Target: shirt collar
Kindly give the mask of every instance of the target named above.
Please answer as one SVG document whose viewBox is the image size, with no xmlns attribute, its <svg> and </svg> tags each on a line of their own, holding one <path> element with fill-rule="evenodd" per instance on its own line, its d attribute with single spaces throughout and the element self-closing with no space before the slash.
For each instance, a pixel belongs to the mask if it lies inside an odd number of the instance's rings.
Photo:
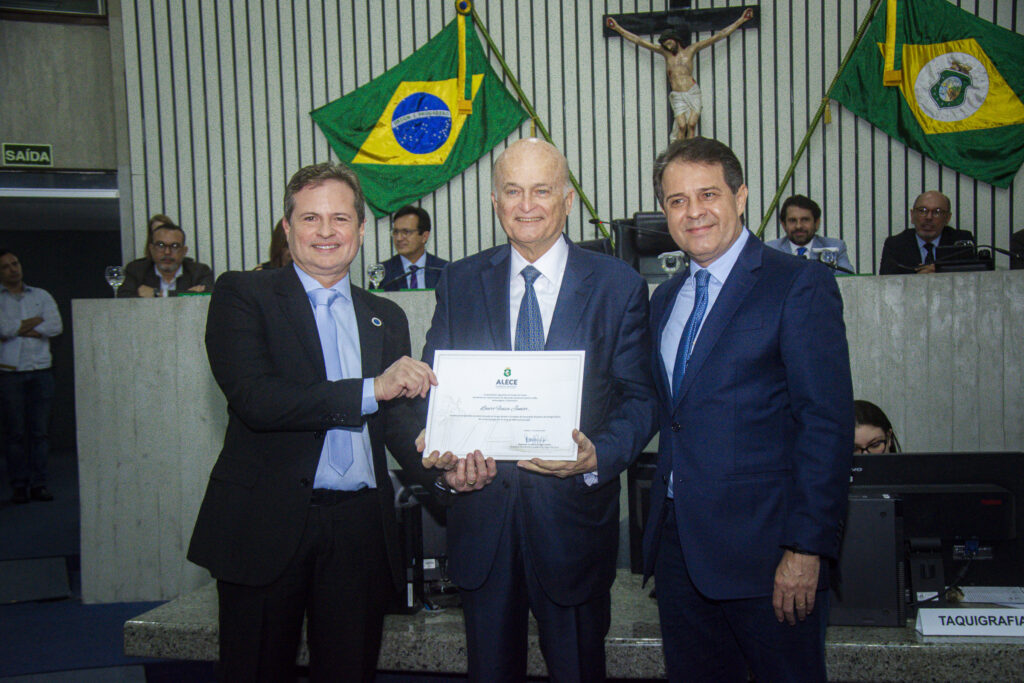
<svg viewBox="0 0 1024 683">
<path fill-rule="evenodd" d="M 426 265 L 426 253 L 424 250 L 419 259 L 414 262 L 409 260 L 403 255 L 399 255 L 403 267 L 403 271 L 408 271 L 410 266 L 414 265 L 421 270 L 425 269 Z"/>
<path fill-rule="evenodd" d="M 510 279 L 515 279 L 526 265 L 532 265 L 550 282 L 558 289 L 566 266 L 568 255 L 568 246 L 564 237 L 560 237 L 541 257 L 531 264 L 510 244 L 511 254 Z"/>
<path fill-rule="evenodd" d="M 183 274 L 183 265 L 179 265 L 179 266 L 174 275 L 172 282 L 167 284 L 168 289 L 175 284 L 177 279 Z M 153 267 L 159 281 L 163 282 L 162 274 L 154 261 Z"/>
<path fill-rule="evenodd" d="M 919 251 L 924 248 L 925 244 L 929 243 L 929 241 L 921 238 L 919 234 L 915 231 L 915 238 L 917 241 Z M 940 234 L 933 240 L 930 243 L 934 245 L 934 246 L 938 246 L 939 241 L 941 238 L 941 231 Z"/>
<path fill-rule="evenodd" d="M 723 284 L 729 275 L 745 245 L 750 237 L 749 231 L 744 228 L 736 240 L 725 253 L 714 261 L 706 268 L 710 274 L 718 283 Z M 689 268 L 689 275 L 693 276 L 700 267 L 698 264 L 691 260 Z"/>
<path fill-rule="evenodd" d="M 793 242 L 787 238 L 787 244 L 789 245 L 790 251 L 794 254 L 798 254 L 797 250 L 802 247 L 805 247 L 809 252 L 813 245 L 816 238 L 816 236 L 812 236 L 811 240 L 807 244 L 803 245 L 798 245 Z"/>
<path fill-rule="evenodd" d="M 300 268 L 293 262 L 293 267 L 300 280 L 307 295 L 311 291 L 324 288 L 320 283 L 307 273 Z M 347 273 L 342 279 L 329 288 L 337 292 L 347 300 L 351 301 L 351 290 L 350 273 Z"/>
</svg>

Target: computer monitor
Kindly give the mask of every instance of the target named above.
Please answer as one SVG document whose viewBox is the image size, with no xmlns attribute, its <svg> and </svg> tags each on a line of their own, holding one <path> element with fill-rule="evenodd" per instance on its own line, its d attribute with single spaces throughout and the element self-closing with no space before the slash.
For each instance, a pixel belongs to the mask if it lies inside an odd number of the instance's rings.
<svg viewBox="0 0 1024 683">
<path fill-rule="evenodd" d="M 889 495 L 897 500 L 906 552 L 911 598 L 918 599 L 931 592 L 942 593 L 949 585 L 972 586 L 1015 586 L 1024 583 L 1024 452 L 956 453 L 854 455 L 850 495 Z"/>
</svg>

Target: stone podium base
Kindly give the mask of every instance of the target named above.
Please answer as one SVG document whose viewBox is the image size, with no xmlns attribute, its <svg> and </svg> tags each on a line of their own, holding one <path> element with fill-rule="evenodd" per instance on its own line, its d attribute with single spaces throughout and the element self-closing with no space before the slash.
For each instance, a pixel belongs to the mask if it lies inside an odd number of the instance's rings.
<svg viewBox="0 0 1024 683">
<path fill-rule="evenodd" d="M 826 653 L 829 681 L 963 681 L 1018 680 L 1024 668 L 1024 642 L 1007 639 L 924 639 L 916 635 L 912 625 L 905 628 L 829 627 Z M 124 626 L 125 654 L 134 656 L 213 661 L 218 657 L 217 603 L 215 583 L 210 584 L 128 621 Z M 665 677 L 656 602 L 648 597 L 651 585 L 642 590 L 640 577 L 621 569 L 612 590 L 612 622 L 606 641 L 607 675 L 613 679 L 645 679 Z M 451 609 L 437 612 L 420 612 L 412 616 L 393 615 L 387 616 L 378 668 L 387 671 L 466 673 L 466 647 L 461 609 Z M 535 625 L 531 624 L 528 666 L 529 675 L 547 675 L 540 651 Z M 307 664 L 308 653 L 303 643 L 297 662 Z"/>
</svg>

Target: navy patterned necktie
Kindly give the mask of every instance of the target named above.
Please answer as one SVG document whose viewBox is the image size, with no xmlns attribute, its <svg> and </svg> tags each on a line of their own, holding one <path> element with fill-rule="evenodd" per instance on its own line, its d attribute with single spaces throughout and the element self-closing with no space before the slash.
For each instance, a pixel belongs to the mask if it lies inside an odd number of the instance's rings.
<svg viewBox="0 0 1024 683">
<path fill-rule="evenodd" d="M 807 248 L 805 247 L 798 247 L 797 251 L 797 255 L 801 257 L 806 257 L 807 252 Z"/>
<path fill-rule="evenodd" d="M 925 242 L 924 247 L 927 253 L 923 263 L 927 265 L 928 264 L 935 264 L 934 248 L 934 244 L 930 242 Z"/>
<path fill-rule="evenodd" d="M 686 365 L 708 306 L 708 283 L 711 275 L 706 269 L 699 269 L 695 275 L 696 289 L 693 309 L 685 325 L 677 351 L 672 380 L 672 390 L 673 396 L 677 396 L 684 376 Z"/>
<path fill-rule="evenodd" d="M 418 281 L 417 274 L 418 266 L 414 265 L 410 265 L 409 270 L 409 289 L 418 289 Z"/>
<path fill-rule="evenodd" d="M 515 338 L 515 351 L 535 351 L 544 350 L 545 342 L 543 324 L 538 302 L 534 287 L 534 283 L 541 274 L 534 266 L 528 265 L 521 272 L 525 285 L 525 290 L 521 300 L 517 322 Z"/>
</svg>

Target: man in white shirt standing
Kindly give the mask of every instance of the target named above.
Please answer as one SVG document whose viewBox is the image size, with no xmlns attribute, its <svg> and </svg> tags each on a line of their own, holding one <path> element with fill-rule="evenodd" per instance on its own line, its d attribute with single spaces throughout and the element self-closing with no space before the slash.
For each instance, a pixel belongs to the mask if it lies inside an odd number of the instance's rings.
<svg viewBox="0 0 1024 683">
<path fill-rule="evenodd" d="M 7 469 L 13 491 L 12 503 L 23 504 L 30 500 L 51 501 L 53 497 L 46 487 L 46 465 L 48 453 L 48 427 L 54 393 L 54 381 L 51 369 L 52 361 L 49 346 L 49 339 L 62 333 L 62 322 L 54 298 L 43 289 L 24 285 L 21 265 L 16 255 L 8 250 L 0 248 L 0 365 L 0 406 L 7 457 Z"/>
</svg>

